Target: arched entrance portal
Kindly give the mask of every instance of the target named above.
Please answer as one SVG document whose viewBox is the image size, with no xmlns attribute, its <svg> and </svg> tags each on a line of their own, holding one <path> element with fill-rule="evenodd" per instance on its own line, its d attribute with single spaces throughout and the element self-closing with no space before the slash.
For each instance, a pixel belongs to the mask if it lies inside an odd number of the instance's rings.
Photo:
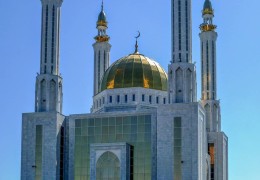
<svg viewBox="0 0 260 180">
<path fill-rule="evenodd" d="M 96 180 L 120 180 L 120 162 L 116 155 L 110 152 L 106 152 L 98 159 L 96 167 Z"/>
</svg>

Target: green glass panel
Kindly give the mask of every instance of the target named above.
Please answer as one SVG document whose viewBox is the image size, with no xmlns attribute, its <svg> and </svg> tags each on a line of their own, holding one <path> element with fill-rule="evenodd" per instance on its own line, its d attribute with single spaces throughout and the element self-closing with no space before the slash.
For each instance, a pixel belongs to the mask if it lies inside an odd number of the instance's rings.
<svg viewBox="0 0 260 180">
<path fill-rule="evenodd" d="M 43 142 L 43 126 L 41 125 L 36 125 L 36 129 L 35 133 L 36 137 L 35 144 L 35 179 L 40 180 L 42 180 L 42 152 L 43 144 L 42 146 Z"/>
<path fill-rule="evenodd" d="M 89 165 L 90 161 L 89 156 L 89 149 L 91 143 L 105 143 L 122 142 L 126 142 L 132 145 L 134 150 L 132 160 L 132 172 L 133 177 L 138 176 L 146 178 L 150 177 L 152 164 L 151 166 L 151 115 L 147 116 L 143 115 L 143 116 L 114 117 L 104 118 L 103 119 L 97 118 L 94 121 L 94 127 L 93 123 L 85 124 L 86 121 L 89 122 L 89 119 L 82 120 L 79 126 L 75 130 L 81 129 L 81 135 L 75 136 L 75 176 L 73 177 L 88 178 L 90 174 L 90 169 Z M 120 169 L 113 169 L 105 172 L 112 173 L 116 171 L 120 172 Z M 90 132 L 85 134 L 85 131 Z M 80 168 L 80 170 L 76 170 L 76 169 Z M 139 133 L 138 129 L 141 131 Z"/>
</svg>

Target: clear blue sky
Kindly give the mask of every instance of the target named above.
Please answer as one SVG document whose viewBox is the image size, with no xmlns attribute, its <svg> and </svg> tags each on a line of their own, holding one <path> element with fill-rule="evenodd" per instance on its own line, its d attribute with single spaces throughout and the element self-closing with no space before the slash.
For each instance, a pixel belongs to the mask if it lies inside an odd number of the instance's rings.
<svg viewBox="0 0 260 180">
<path fill-rule="evenodd" d="M 222 128 L 229 138 L 229 180 L 259 180 L 260 144 L 260 75 L 259 71 L 260 63 L 260 27 L 259 14 L 260 0 L 212 0 L 215 11 L 214 23 L 218 25 L 217 57 L 218 97 L 221 101 L 222 113 Z M 40 44 L 41 4 L 40 0 L 0 0 L 0 87 L 0 174 L 0 180 L 18 180 L 20 172 L 21 136 L 21 121 L 23 112 L 34 112 L 34 104 L 35 78 L 39 70 L 40 54 Z M 61 72 L 64 79 L 64 115 L 79 113 L 88 113 L 91 105 L 93 77 L 93 51 L 92 46 L 93 38 L 97 33 L 95 25 L 100 8 L 100 0 L 64 0 L 61 19 Z M 105 0 L 105 10 L 109 23 L 108 33 L 111 37 L 111 62 L 134 51 L 134 40 L 137 30 L 141 31 L 140 46 L 140 52 L 156 60 L 167 70 L 167 66 L 170 60 L 170 46 L 171 42 L 170 25 L 170 0 Z M 200 66 L 199 25 L 202 21 L 201 12 L 204 0 L 193 0 L 193 60 L 197 62 L 198 97 L 200 98 Z"/>
</svg>

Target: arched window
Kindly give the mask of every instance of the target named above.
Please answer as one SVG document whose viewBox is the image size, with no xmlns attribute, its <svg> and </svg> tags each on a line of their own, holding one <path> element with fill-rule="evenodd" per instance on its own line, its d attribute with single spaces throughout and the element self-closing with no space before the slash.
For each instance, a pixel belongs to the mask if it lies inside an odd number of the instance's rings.
<svg viewBox="0 0 260 180">
<path fill-rule="evenodd" d="M 96 169 L 96 180 L 120 180 L 120 162 L 116 155 L 111 152 L 106 152 L 98 159 Z"/>
</svg>

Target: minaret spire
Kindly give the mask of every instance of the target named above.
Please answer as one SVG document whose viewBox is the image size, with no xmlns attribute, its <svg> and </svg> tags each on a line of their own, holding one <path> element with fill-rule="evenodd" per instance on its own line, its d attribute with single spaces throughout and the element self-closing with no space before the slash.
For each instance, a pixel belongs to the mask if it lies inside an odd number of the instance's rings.
<svg viewBox="0 0 260 180">
<path fill-rule="evenodd" d="M 136 38 L 135 51 L 134 53 L 136 54 L 140 53 L 138 51 L 138 39 L 140 36 L 141 35 L 139 31 L 138 30 L 138 35 L 134 38 Z"/>
<path fill-rule="evenodd" d="M 94 39 L 97 41 L 93 44 L 94 52 L 94 91 L 93 95 L 95 96 L 99 92 L 101 83 L 101 80 L 105 71 L 106 71 L 109 66 L 110 62 L 110 52 L 111 46 L 109 42 L 110 38 L 107 34 L 106 31 L 108 27 L 108 24 L 104 10 L 104 4 L 103 0 L 102 1 L 101 7 L 101 11 L 99 14 L 98 19 L 96 25 L 98 32 L 97 37 L 96 35 Z"/>
<path fill-rule="evenodd" d="M 202 84 L 201 91 L 201 99 L 204 106 L 206 112 L 207 126 L 207 130 L 210 132 L 216 132 L 220 131 L 221 127 L 220 116 L 220 107 L 219 102 L 217 99 L 216 66 L 216 46 L 217 34 L 215 30 L 217 26 L 213 24 L 214 12 L 212 5 L 210 0 L 205 0 L 204 5 L 202 12 L 203 23 L 200 26 L 201 34 L 200 32 L 201 48 L 201 73 L 202 71 L 201 80 Z"/>
<path fill-rule="evenodd" d="M 59 57 L 60 25 L 60 10 L 63 0 L 41 0 L 42 4 L 42 24 L 41 47 L 40 73 L 37 77 L 36 82 L 36 89 L 35 112 L 46 112 L 55 111 L 61 113 L 62 111 L 62 79 L 59 72 L 59 65 L 60 63 Z"/>
<path fill-rule="evenodd" d="M 191 38 L 192 40 L 191 25 L 191 0 L 172 0 L 172 22 L 171 26 L 172 30 L 172 58 L 170 66 L 169 64 L 168 77 L 168 90 L 169 102 L 170 104 L 175 103 L 184 103 L 193 102 L 197 101 L 196 94 L 196 71 L 195 66 L 192 62 L 192 43 Z"/>
</svg>

